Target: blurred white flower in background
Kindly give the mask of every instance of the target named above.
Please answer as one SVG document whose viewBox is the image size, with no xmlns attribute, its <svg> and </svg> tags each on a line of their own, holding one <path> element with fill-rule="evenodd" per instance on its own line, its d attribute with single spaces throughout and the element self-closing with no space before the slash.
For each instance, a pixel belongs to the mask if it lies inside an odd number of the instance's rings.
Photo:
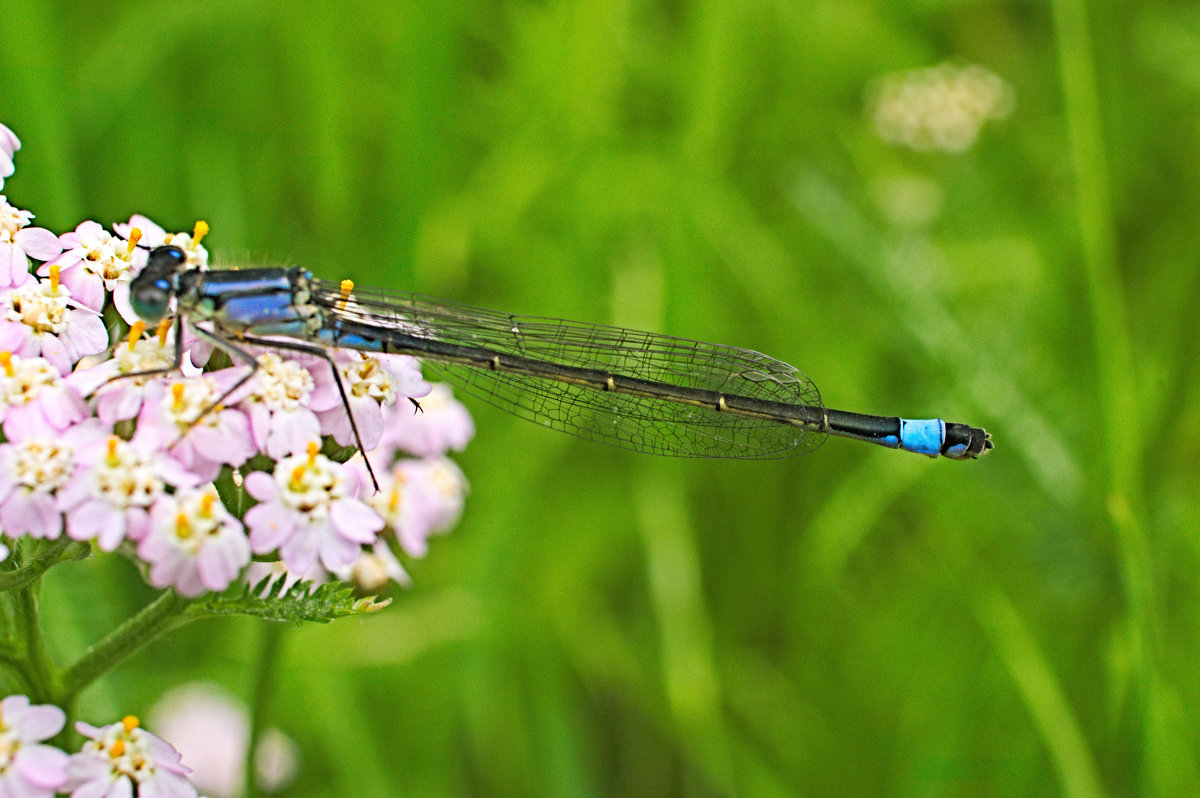
<svg viewBox="0 0 1200 798">
<path fill-rule="evenodd" d="M 234 798 L 243 794 L 247 745 L 249 737 L 249 714 L 247 708 L 223 689 L 213 684 L 194 682 L 175 689 L 161 699 L 152 711 L 152 723 L 166 738 L 170 739 L 182 756 L 183 763 L 192 768 L 191 781 L 200 792 L 213 798 Z M 296 743 L 277 729 L 267 729 L 261 738 L 255 756 L 255 768 L 258 786 L 265 792 L 277 792 L 292 781 L 298 769 L 298 756 Z"/>
<path fill-rule="evenodd" d="M 887 221 L 897 228 L 908 229 L 922 228 L 933 222 L 942 211 L 945 203 L 945 192 L 941 185 L 933 179 L 916 174 L 906 173 L 890 173 L 872 180 L 867 187 L 871 197 Z"/>
<path fill-rule="evenodd" d="M 886 75 L 875 81 L 868 91 L 867 107 L 877 132 L 885 141 L 920 151 L 939 150 L 952 153 L 964 152 L 974 144 L 985 121 L 1006 118 L 1013 110 L 1015 99 L 1012 87 L 997 75 L 980 65 L 961 65 L 943 63 L 936 66 Z"/>
</svg>

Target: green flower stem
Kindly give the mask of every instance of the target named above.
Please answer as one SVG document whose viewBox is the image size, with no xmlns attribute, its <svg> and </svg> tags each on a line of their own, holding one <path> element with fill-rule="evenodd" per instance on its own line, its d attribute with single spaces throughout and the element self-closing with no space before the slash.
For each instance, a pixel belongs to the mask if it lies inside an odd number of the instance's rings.
<svg viewBox="0 0 1200 798">
<path fill-rule="evenodd" d="M 40 580 L 33 580 L 13 592 L 15 626 L 17 637 L 24 649 L 24 657 L 16 663 L 30 689 L 30 699 L 36 702 L 50 698 L 55 693 L 53 684 L 57 672 L 51 661 L 39 620 Z"/>
<path fill-rule="evenodd" d="M 12 676 L 7 689 L 20 691 L 35 700 L 47 700 L 56 693 L 57 671 L 52 664 L 39 621 L 40 578 L 49 568 L 65 559 L 86 555 L 90 550 L 89 546 L 63 538 L 58 540 L 28 539 L 15 544 L 13 554 L 0 571 L 0 594 L 3 600 L 3 638 L 0 642 L 0 667 Z"/>
<path fill-rule="evenodd" d="M 3 683 L 6 694 L 21 694 L 29 696 L 35 695 L 35 688 L 28 676 L 28 668 L 24 659 L 7 653 L 0 656 L 0 668 L 5 674 Z"/>
<path fill-rule="evenodd" d="M 158 636 L 188 622 L 194 618 L 184 613 L 190 602 L 171 590 L 167 590 L 95 645 L 90 647 L 80 659 L 61 674 L 59 691 L 54 702 L 65 707 L 89 684 Z"/>
<path fill-rule="evenodd" d="M 268 709 L 272 699 L 276 668 L 281 647 L 281 640 L 285 627 L 279 623 L 270 623 L 262 627 L 255 679 L 253 702 L 251 708 L 251 727 L 247 750 L 247 757 L 245 771 L 245 789 L 244 793 L 247 798 L 256 798 L 261 794 L 257 782 L 257 772 L 254 757 L 265 726 Z"/>
<path fill-rule="evenodd" d="M 13 590 L 26 586 L 38 579 L 51 567 L 65 560 L 80 558 L 90 552 L 89 544 L 72 541 L 66 538 L 50 541 L 45 541 L 40 545 L 26 548 L 32 553 L 16 570 L 0 572 L 0 591 Z"/>
</svg>

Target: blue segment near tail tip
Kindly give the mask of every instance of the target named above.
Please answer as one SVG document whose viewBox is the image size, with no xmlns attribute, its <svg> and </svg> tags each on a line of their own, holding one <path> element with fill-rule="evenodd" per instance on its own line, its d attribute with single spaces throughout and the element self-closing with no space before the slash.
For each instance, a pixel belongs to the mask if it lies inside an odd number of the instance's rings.
<svg viewBox="0 0 1200 798">
<path fill-rule="evenodd" d="M 942 419 L 925 419 L 911 420 L 901 418 L 900 423 L 900 439 L 899 448 L 912 452 L 935 457 L 939 456 L 946 437 L 946 425 Z"/>
</svg>

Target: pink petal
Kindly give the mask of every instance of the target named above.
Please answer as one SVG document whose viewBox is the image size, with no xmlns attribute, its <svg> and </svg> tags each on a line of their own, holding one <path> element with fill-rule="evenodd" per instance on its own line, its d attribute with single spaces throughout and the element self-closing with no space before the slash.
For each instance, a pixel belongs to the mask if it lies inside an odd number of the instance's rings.
<svg viewBox="0 0 1200 798">
<path fill-rule="evenodd" d="M 398 376 L 396 389 L 399 396 L 419 399 L 428 396 L 432 391 L 432 385 L 424 380 L 422 374 L 409 364 Z"/>
<path fill-rule="evenodd" d="M 328 569 L 332 571 L 352 565 L 362 553 L 361 547 L 335 534 L 325 534 L 320 537 L 320 558 L 323 565 Z"/>
<path fill-rule="evenodd" d="M 395 529 L 397 539 L 405 553 L 413 557 L 422 558 L 428 553 L 428 535 L 430 530 L 426 524 L 419 525 L 405 521 L 399 528 Z"/>
<path fill-rule="evenodd" d="M 40 261 L 48 261 L 58 256 L 62 252 L 62 247 L 57 236 L 48 230 L 36 227 L 27 227 L 17 232 L 14 236 L 15 242 L 25 251 L 26 255 Z"/>
<path fill-rule="evenodd" d="M 19 736 L 22 741 L 33 742 L 43 740 L 53 736 L 63 729 L 66 718 L 64 711 L 57 706 L 49 705 L 38 705 L 28 707 L 21 715 L 21 721 L 19 725 Z"/>
<path fill-rule="evenodd" d="M 127 525 L 125 515 L 117 510 L 113 509 L 105 517 L 96 537 L 97 544 L 101 551 L 110 552 L 116 549 L 126 535 Z M 132 514 L 135 510 L 128 510 L 127 513 Z"/>
<path fill-rule="evenodd" d="M 12 130 L 0 122 L 0 150 L 10 156 L 21 147 L 20 141 Z"/>
<path fill-rule="evenodd" d="M 149 514 L 145 509 L 137 507 L 126 509 L 124 521 L 125 536 L 134 541 L 139 541 L 144 538 L 149 530 Z"/>
<path fill-rule="evenodd" d="M 232 465 L 239 465 L 246 460 L 245 456 L 238 460 L 236 456 L 241 446 L 239 442 L 225 435 L 219 430 L 208 426 L 202 423 L 187 433 L 187 441 L 191 443 L 196 453 L 207 460 L 218 463 L 227 462 Z"/>
<path fill-rule="evenodd" d="M 36 434 L 43 425 L 43 417 L 38 407 L 33 403 L 24 405 L 15 405 L 7 409 L 2 425 L 4 434 L 11 440 L 20 440 L 31 431 Z"/>
<path fill-rule="evenodd" d="M 152 563 L 149 571 L 148 580 L 151 585 L 157 588 L 164 588 L 172 586 L 176 575 L 178 559 L 172 560 L 168 554 L 167 560 L 157 561 Z"/>
<path fill-rule="evenodd" d="M 56 336 L 49 334 L 33 335 L 30 340 L 38 347 L 33 351 L 28 353 L 22 352 L 25 356 L 39 355 L 51 363 L 64 376 L 70 373 L 74 360 L 70 355 L 68 346 Z"/>
<path fill-rule="evenodd" d="M 258 402 L 249 407 L 247 414 L 250 426 L 251 436 L 257 449 L 263 452 L 267 452 L 267 444 L 271 421 L 271 412 L 263 405 Z M 275 458 L 280 455 L 271 455 Z"/>
<path fill-rule="evenodd" d="M 69 272 L 83 260 L 86 254 L 85 250 L 79 246 L 77 240 L 72 238 L 75 234 L 67 233 L 60 237 L 60 243 L 64 251 L 53 260 L 42 264 L 36 271 L 42 277 L 48 276 L 51 265 L 57 265 L 60 270 L 60 274 Z"/>
<path fill-rule="evenodd" d="M 363 448 L 369 450 L 375 448 L 381 440 L 383 431 L 383 416 L 381 408 L 374 400 L 368 398 L 357 401 L 352 400 L 351 405 L 354 409 L 354 417 Z M 350 439 L 345 445 L 354 444 L 352 429 Z"/>
<path fill-rule="evenodd" d="M 187 347 L 187 360 L 196 367 L 198 372 L 200 366 L 206 365 L 212 354 L 213 350 L 213 346 L 205 341 L 195 340 L 189 341 L 185 336 L 185 343 Z"/>
<path fill-rule="evenodd" d="M 343 406 L 339 403 L 335 408 L 323 411 L 318 411 L 317 415 L 320 421 L 322 433 L 331 436 L 341 445 L 349 445 L 353 438 L 347 415 Z"/>
<path fill-rule="evenodd" d="M 6 536 L 14 538 L 33 533 L 35 537 L 42 537 L 35 532 L 39 529 L 38 523 L 39 519 L 30 499 L 30 491 L 26 488 L 22 487 L 0 507 L 0 525 Z"/>
<path fill-rule="evenodd" d="M 59 389 L 46 391 L 37 403 L 43 416 L 52 428 L 60 431 L 64 430 L 73 423 L 83 418 L 86 413 L 86 404 L 76 392 L 65 386 Z"/>
<path fill-rule="evenodd" d="M 220 413 L 218 428 L 233 447 L 225 456 L 238 458 L 237 465 L 256 453 L 250 434 L 249 422 L 245 415 L 238 410 L 229 409 Z"/>
<path fill-rule="evenodd" d="M 186 597 L 194 597 L 204 593 L 206 589 L 192 563 L 181 556 L 174 573 L 173 578 L 156 582 L 158 586 L 165 587 L 172 584 L 180 594 Z"/>
<path fill-rule="evenodd" d="M 157 767 L 174 774 L 182 775 L 192 773 L 191 769 L 181 763 L 181 754 L 169 743 L 146 731 L 143 737 L 149 756 L 155 763 Z"/>
<path fill-rule="evenodd" d="M 250 530 L 249 540 L 251 551 L 262 554 L 279 548 L 280 544 L 294 536 L 296 522 L 295 513 L 275 503 L 263 503 L 255 506 L 246 512 L 244 520 L 246 525 Z"/>
<path fill-rule="evenodd" d="M 77 475 L 59 490 L 56 503 L 59 510 L 69 514 L 78 505 L 90 499 L 90 477 L 82 478 Z"/>
<path fill-rule="evenodd" d="M 94 539 L 109 516 L 118 512 L 99 500 L 90 500 L 82 503 L 68 514 L 67 527 L 68 536 L 75 540 L 87 540 Z"/>
<path fill-rule="evenodd" d="M 18 352 L 25 346 L 30 334 L 29 328 L 25 325 L 18 322 L 0 322 L 0 350 L 7 351 L 11 353 Z"/>
<path fill-rule="evenodd" d="M 111 781 L 110 768 L 107 763 L 99 762 L 105 769 L 70 792 L 71 798 L 133 798 L 134 794 L 132 783 L 129 777 L 122 775 L 115 781 Z M 83 754 L 78 754 L 72 758 L 69 767 L 76 761 L 76 757 L 87 756 Z M 71 783 L 75 783 L 73 771 Z M 89 759 L 98 759 L 98 757 L 89 757 Z"/>
<path fill-rule="evenodd" d="M 385 522 L 374 510 L 364 503 L 350 499 L 338 499 L 330 504 L 330 520 L 340 535 L 351 541 L 362 544 L 374 543 L 377 532 L 384 527 Z"/>
<path fill-rule="evenodd" d="M 76 368 L 66 379 L 66 383 L 73 388 L 82 396 L 89 396 L 103 386 L 116 374 L 115 361 L 111 359 L 85 368 Z M 117 383 L 111 392 L 116 393 L 121 384 Z"/>
<path fill-rule="evenodd" d="M 303 452 L 309 442 L 320 439 L 319 423 L 314 413 L 304 408 L 300 408 L 295 411 L 275 414 L 273 418 L 272 431 L 267 451 L 270 456 L 277 459 L 289 455 Z"/>
<path fill-rule="evenodd" d="M 203 550 L 197 560 L 198 575 L 208 590 L 222 590 L 232 582 L 244 565 L 248 563 L 250 553 L 243 537 L 241 543 L 231 545 L 231 541 L 216 542 Z"/>
<path fill-rule="evenodd" d="M 298 534 L 292 535 L 280 548 L 280 556 L 289 569 L 297 573 L 305 573 L 313 566 L 317 558 L 316 535 L 310 530 L 303 530 Z"/>
<path fill-rule="evenodd" d="M 256 471 L 245 476 L 244 485 L 247 492 L 255 499 L 260 502 L 273 502 L 279 495 L 279 488 L 273 477 L 268 472 Z"/>
<path fill-rule="evenodd" d="M 142 785 L 140 794 L 157 798 L 193 798 L 196 794 L 195 788 L 184 777 L 164 772 L 166 769 L 162 763 L 158 763 L 156 772 Z"/>
<path fill-rule="evenodd" d="M 102 732 L 101 728 L 83 721 L 77 721 L 74 728 L 83 736 L 92 739 L 98 738 Z"/>
<path fill-rule="evenodd" d="M 80 240 L 85 238 L 92 239 L 100 237 L 104 230 L 101 224 L 93 220 L 85 220 L 79 223 L 75 229 L 76 234 Z"/>
<path fill-rule="evenodd" d="M 370 485 L 373 493 L 374 489 L 365 461 L 369 455 L 356 454 L 344 464 L 347 473 L 353 476 L 355 482 L 349 491 L 349 495 L 356 497 L 361 496 L 363 487 Z M 378 471 L 386 471 L 386 463 L 390 461 L 391 453 L 380 449 L 376 449 L 369 453 L 370 463 Z"/>
<path fill-rule="evenodd" d="M 28 262 L 20 248 L 9 243 L 0 243 L 0 286 L 8 286 L 13 284 L 13 275 L 28 271 Z"/>
<path fill-rule="evenodd" d="M 157 563 L 168 555 L 171 548 L 165 541 L 162 535 L 156 532 L 146 535 L 137 545 L 137 553 L 139 558 L 150 563 Z M 159 529 L 157 522 L 152 522 L 152 529 Z"/>
<path fill-rule="evenodd" d="M 324 381 L 314 378 L 316 382 L 315 386 L 309 397 L 309 407 L 315 412 L 320 413 L 341 406 L 340 395 L 332 381 Z"/>
<path fill-rule="evenodd" d="M 144 243 L 148 246 L 156 245 L 164 241 L 166 237 L 166 232 L 161 226 L 141 214 L 134 214 L 128 223 L 118 223 L 113 225 L 114 231 L 123 238 L 128 239 L 132 229 L 137 228 L 142 232 Z"/>
<path fill-rule="evenodd" d="M 99 311 L 103 309 L 105 298 L 104 283 L 102 278 L 84 268 L 75 268 L 62 275 L 61 279 L 63 284 L 69 289 L 72 299 L 93 310 Z"/>
<path fill-rule="evenodd" d="M 104 351 L 108 346 L 108 334 L 101 317 L 87 310 L 76 310 L 68 313 L 68 326 L 64 335 L 75 359 L 79 359 L 84 356 Z M 103 306 L 103 291 L 101 287 L 99 304 Z"/>
<path fill-rule="evenodd" d="M 21 777 L 30 784 L 42 790 L 57 790 L 67 783 L 67 765 L 70 757 L 64 752 L 48 745 L 26 745 L 21 748 L 16 755 L 14 764 Z M 62 720 L 58 724 L 61 729 Z"/>
<path fill-rule="evenodd" d="M 202 481 L 198 475 L 187 469 L 175 460 L 170 458 L 160 458 L 157 465 L 158 474 L 165 482 L 176 487 L 194 487 Z"/>
<path fill-rule="evenodd" d="M 23 488 L 12 495 L 0 509 L 0 524 L 10 538 L 26 534 L 39 538 L 55 539 L 60 536 L 62 528 L 61 516 L 52 497 L 45 493 L 33 492 Z"/>
<path fill-rule="evenodd" d="M 171 448 L 169 453 L 182 464 L 186 465 L 189 471 L 195 474 L 204 482 L 212 482 L 220 472 L 221 462 L 208 459 L 198 452 L 189 437 Z"/>
<path fill-rule="evenodd" d="M 34 509 L 39 517 L 39 527 L 46 539 L 56 539 L 61 536 L 63 527 L 63 519 L 62 514 L 58 509 L 52 496 L 45 493 L 36 493 L 34 497 Z"/>
<path fill-rule="evenodd" d="M 129 299 L 130 292 L 129 283 L 121 282 L 116 285 L 113 290 L 112 297 L 115 306 L 120 316 L 126 323 L 131 325 L 139 319 L 138 315 L 133 309 Z"/>
<path fill-rule="evenodd" d="M 121 420 L 128 420 L 136 417 L 141 408 L 142 402 L 142 393 L 139 386 L 127 384 L 123 385 L 117 383 L 100 394 L 96 401 L 96 416 L 110 425 Z"/>
</svg>

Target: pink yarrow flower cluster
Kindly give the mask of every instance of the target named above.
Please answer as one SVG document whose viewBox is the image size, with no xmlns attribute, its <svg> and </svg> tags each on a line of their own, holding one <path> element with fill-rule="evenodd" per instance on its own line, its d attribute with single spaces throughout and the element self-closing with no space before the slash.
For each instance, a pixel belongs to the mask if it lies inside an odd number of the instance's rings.
<svg viewBox="0 0 1200 798">
<path fill-rule="evenodd" d="M 76 724 L 77 731 L 86 738 L 80 750 L 71 754 L 43 742 L 58 734 L 65 726 L 66 714 L 61 708 L 51 705 L 33 705 L 25 695 L 11 695 L 0 700 L 0 795 L 16 798 L 49 798 L 60 794 L 80 798 L 107 798 L 111 796 L 140 796 L 164 798 L 196 798 L 198 792 L 188 779 L 191 770 L 182 763 L 180 755 L 169 743 L 142 729 L 136 717 L 128 716 L 119 722 L 100 727 L 81 722 Z"/>
<path fill-rule="evenodd" d="M 0 700 L 0 795 L 16 798 L 48 798 L 61 794 L 79 798 L 103 798 L 138 795 L 148 798 L 196 798 L 198 792 L 188 779 L 190 769 L 182 764 L 180 755 L 169 743 L 142 729 L 136 717 L 128 716 L 119 722 L 100 727 L 81 722 L 76 724 L 77 731 L 87 739 L 78 752 L 70 754 L 44 742 L 59 733 L 65 725 L 66 715 L 61 708 L 51 705 L 33 705 L 25 695 L 11 695 Z"/>
<path fill-rule="evenodd" d="M 211 367 L 212 339 L 169 317 L 149 330 L 130 303 L 130 287 L 154 247 L 169 244 L 182 249 L 188 269 L 208 269 L 207 225 L 199 221 L 190 233 L 170 232 L 143 215 L 108 227 L 88 219 L 62 235 L 31 226 L 32 214 L 0 200 L 0 536 L 0 559 L 17 539 L 70 539 L 140 560 L 149 583 L 190 597 L 252 579 L 251 558 L 269 561 L 287 578 L 355 580 L 373 588 L 409 580 L 400 559 L 425 556 L 429 537 L 451 527 L 461 512 L 467 481 L 446 454 L 464 447 L 474 433 L 470 417 L 445 386 L 428 384 L 413 357 L 330 350 L 331 360 L 284 348 L 243 347 L 258 359 L 254 370 L 235 357 L 228 368 Z M 0 124 L 0 179 L 13 173 L 12 155 L 21 144 Z M 333 445 L 366 449 L 344 465 L 322 453 Z M 221 498 L 241 492 L 234 513 Z M 191 319 L 220 337 L 204 319 Z"/>
<path fill-rule="evenodd" d="M 33 798 L 53 795 L 67 785 L 68 754 L 43 742 L 59 733 L 65 724 L 66 716 L 62 709 L 51 705 L 34 706 L 24 695 L 11 695 L 0 700 L 0 794 L 7 796 L 26 796 Z"/>
<path fill-rule="evenodd" d="M 160 796 L 164 798 L 195 798 L 197 791 L 188 779 L 191 769 L 182 764 L 180 755 L 169 743 L 142 729 L 136 716 L 126 716 L 122 721 L 98 727 L 82 722 L 76 724 L 77 731 L 87 739 L 78 753 L 71 755 L 67 764 L 67 779 L 64 790 L 74 798 L 106 798 L 110 796 Z"/>
</svg>

